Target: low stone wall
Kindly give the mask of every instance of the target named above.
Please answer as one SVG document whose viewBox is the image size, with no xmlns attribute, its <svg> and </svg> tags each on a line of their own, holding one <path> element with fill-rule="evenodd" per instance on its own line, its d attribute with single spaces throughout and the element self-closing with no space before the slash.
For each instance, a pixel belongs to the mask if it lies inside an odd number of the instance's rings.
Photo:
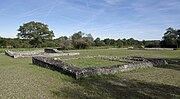
<svg viewBox="0 0 180 99">
<path fill-rule="evenodd" d="M 5 50 L 5 54 L 11 57 L 16 58 L 13 52 L 8 50 Z"/>
<path fill-rule="evenodd" d="M 63 52 L 56 49 L 51 48 L 48 48 L 44 49 L 44 52 L 49 53 L 63 53 Z"/>
<path fill-rule="evenodd" d="M 134 60 L 126 61 L 129 59 L 125 58 L 110 57 L 106 56 L 93 56 L 89 58 L 96 58 L 107 59 L 111 61 L 122 61 L 124 60 L 129 63 L 125 64 L 123 64 L 110 66 L 102 67 L 96 67 L 80 68 L 76 67 L 72 64 L 65 63 L 64 60 L 62 60 L 58 58 L 54 58 L 38 57 L 32 57 L 32 63 L 36 65 L 54 70 L 71 76 L 75 78 L 75 79 L 79 79 L 85 77 L 96 75 L 109 74 L 113 74 L 118 72 L 127 71 L 139 68 L 153 67 L 152 66 L 157 63 L 160 65 L 165 64 L 165 62 L 159 59 L 156 62 L 156 59 L 145 59 L 140 61 Z"/>
<path fill-rule="evenodd" d="M 135 63 L 123 64 L 110 66 L 102 67 L 92 67 L 80 69 L 82 70 L 76 74 L 79 74 L 75 76 L 77 77 L 75 78 L 80 78 L 96 75 L 100 75 L 104 74 L 106 75 L 110 74 L 114 74 L 118 72 L 128 71 L 133 70 L 138 68 L 142 68 L 153 67 L 153 64 L 150 62 L 137 62 Z"/>
<path fill-rule="evenodd" d="M 42 55 L 43 51 L 44 50 L 40 50 L 28 51 L 17 51 L 5 50 L 5 54 L 14 58 L 25 57 L 39 56 L 44 56 Z"/>
<path fill-rule="evenodd" d="M 134 58 L 130 57 L 132 58 L 128 57 L 124 57 L 122 58 L 118 57 L 106 56 L 99 55 L 97 56 L 89 56 L 81 57 L 71 58 L 65 59 L 57 58 L 55 59 L 66 60 L 78 59 L 85 58 L 96 58 L 105 60 L 114 61 L 124 62 L 128 63 L 132 63 L 138 61 L 145 61 L 145 59 L 143 58 Z"/>
<path fill-rule="evenodd" d="M 109 56 L 95 56 L 93 57 L 107 60 L 116 61 L 120 61 L 130 63 L 139 62 L 143 61 L 141 62 L 150 62 L 154 65 L 159 65 L 168 64 L 166 60 L 165 59 L 155 58 L 146 58 L 139 56 L 130 56 L 122 58 Z"/>
<path fill-rule="evenodd" d="M 154 67 L 155 66 L 161 65 L 168 64 L 167 60 L 163 59 L 153 58 L 146 58 L 146 60 L 152 63 L 153 63 Z"/>
<path fill-rule="evenodd" d="M 72 52 L 66 53 L 61 52 L 63 53 L 47 53 L 42 50 L 27 51 L 15 51 L 5 50 L 5 54 L 14 58 L 25 57 L 41 56 L 48 56 L 46 57 L 51 56 L 70 56 L 77 55 L 81 54 L 77 52 L 75 53 L 70 53 Z"/>
<path fill-rule="evenodd" d="M 60 60 L 56 60 L 52 58 L 40 57 L 32 57 L 32 63 L 39 66 L 47 68 L 53 70 L 66 74 L 75 78 L 76 78 L 77 72 L 80 71 L 80 68 L 73 66 L 75 65 L 65 63 L 64 61 Z"/>
</svg>

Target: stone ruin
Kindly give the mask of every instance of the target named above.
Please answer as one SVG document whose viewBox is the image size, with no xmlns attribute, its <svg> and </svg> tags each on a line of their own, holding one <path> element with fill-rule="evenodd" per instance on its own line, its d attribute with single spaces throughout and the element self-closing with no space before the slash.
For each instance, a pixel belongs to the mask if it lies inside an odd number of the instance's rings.
<svg viewBox="0 0 180 99">
<path fill-rule="evenodd" d="M 113 74 L 119 72 L 127 71 L 132 70 L 139 68 L 143 68 L 152 67 L 157 65 L 161 65 L 168 64 L 165 59 L 149 58 L 145 58 L 137 56 L 130 56 L 122 58 L 118 57 L 106 56 L 90 56 L 74 58 L 65 59 L 57 58 L 52 58 L 48 56 L 66 56 L 79 55 L 79 53 L 74 53 L 65 51 L 61 51 L 54 49 L 48 48 L 43 50 L 27 51 L 17 51 L 5 50 L 5 54 L 14 58 L 25 57 L 32 57 L 32 63 L 39 66 L 43 67 L 60 72 L 68 75 L 76 79 L 80 79 L 85 77 L 97 75 L 101 75 L 106 74 L 104 75 Z M 125 64 L 114 65 L 110 66 L 98 67 L 92 67 L 80 68 L 72 64 L 69 64 L 64 61 L 67 60 L 74 59 L 78 59 L 81 58 L 96 58 L 104 60 L 114 61 L 125 62 Z"/>
<path fill-rule="evenodd" d="M 119 72 L 127 71 L 139 68 L 143 68 L 152 67 L 156 65 L 162 65 L 167 64 L 166 60 L 162 59 L 151 58 L 135 57 L 134 56 L 122 58 L 117 57 L 105 56 L 89 56 L 84 58 L 95 58 L 107 60 L 111 61 L 115 61 L 126 62 L 126 64 L 122 64 L 110 66 L 100 67 L 94 67 L 80 68 L 75 66 L 75 65 L 64 62 L 66 59 L 54 58 L 41 57 L 37 56 L 39 57 L 32 57 L 32 63 L 39 66 L 43 67 L 60 72 L 68 75 L 76 79 L 80 79 L 85 77 L 97 75 L 101 75 L 105 74 L 105 75 L 109 74 L 113 74 Z M 76 59 L 78 58 L 74 58 L 72 59 Z"/>
<path fill-rule="evenodd" d="M 77 52 L 72 52 L 62 51 L 56 50 L 58 49 L 46 48 L 48 49 L 40 50 L 26 51 L 19 51 L 5 50 L 5 54 L 14 58 L 27 57 L 41 56 L 41 57 L 45 56 L 43 57 L 53 56 L 51 57 L 56 56 L 70 56 L 77 55 L 81 54 Z"/>
<path fill-rule="evenodd" d="M 47 48 L 43 50 L 45 51 L 43 52 L 50 53 L 62 53 L 64 52 L 56 49 L 48 48 Z"/>
</svg>

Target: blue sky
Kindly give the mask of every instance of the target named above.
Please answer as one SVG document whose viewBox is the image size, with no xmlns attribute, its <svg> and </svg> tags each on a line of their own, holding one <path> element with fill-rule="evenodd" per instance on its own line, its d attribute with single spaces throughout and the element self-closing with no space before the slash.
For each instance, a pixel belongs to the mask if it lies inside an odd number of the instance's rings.
<svg viewBox="0 0 180 99">
<path fill-rule="evenodd" d="M 136 39 L 141 40 L 145 39 L 146 40 L 161 39 L 164 33 L 168 27 L 172 27 L 180 30 L 180 0 L 0 0 L 0 36 L 5 37 L 16 37 L 17 30 L 21 24 L 32 21 L 36 21 L 44 23 L 49 25 L 50 30 L 54 31 L 56 37 L 65 36 L 71 36 L 75 32 L 82 31 L 86 33 L 91 33 L 94 38 L 99 37 L 103 39 L 106 38 L 112 38 L 117 39 L 130 38 L 132 37 Z"/>
</svg>

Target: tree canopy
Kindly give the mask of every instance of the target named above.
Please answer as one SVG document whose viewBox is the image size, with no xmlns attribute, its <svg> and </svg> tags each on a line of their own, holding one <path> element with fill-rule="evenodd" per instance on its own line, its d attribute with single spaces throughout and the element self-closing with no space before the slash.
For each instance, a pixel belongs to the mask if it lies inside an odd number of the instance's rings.
<svg viewBox="0 0 180 99">
<path fill-rule="evenodd" d="M 179 48 L 180 46 L 180 30 L 177 30 L 171 27 L 170 26 L 167 30 L 166 28 L 166 32 L 164 34 L 162 42 L 161 42 L 163 47 L 175 47 Z"/>
<path fill-rule="evenodd" d="M 52 30 L 49 30 L 48 25 L 44 24 L 40 22 L 36 22 L 33 21 L 26 23 L 19 27 L 18 31 L 20 32 L 17 34 L 18 38 L 28 39 L 32 40 L 29 42 L 31 43 L 36 47 L 40 47 L 40 44 L 45 40 L 51 40 L 54 36 L 54 34 Z"/>
<path fill-rule="evenodd" d="M 82 33 L 81 31 L 78 32 L 73 34 L 72 37 L 72 43 L 74 47 L 74 48 L 78 49 L 82 49 L 89 48 L 93 43 L 93 38 L 91 34 L 86 34 L 86 35 L 85 37 L 84 34 L 86 33 Z"/>
</svg>

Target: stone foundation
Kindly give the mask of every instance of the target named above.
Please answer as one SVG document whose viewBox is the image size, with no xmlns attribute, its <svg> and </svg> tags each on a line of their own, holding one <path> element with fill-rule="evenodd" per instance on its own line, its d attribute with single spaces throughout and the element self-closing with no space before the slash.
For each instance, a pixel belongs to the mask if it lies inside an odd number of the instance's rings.
<svg viewBox="0 0 180 99">
<path fill-rule="evenodd" d="M 127 71 L 139 68 L 142 68 L 153 67 L 153 65 L 162 65 L 168 63 L 165 60 L 161 59 L 148 59 L 142 58 L 142 57 L 138 59 L 139 58 L 132 57 L 120 58 L 116 57 L 104 56 L 92 56 L 88 58 L 96 58 L 105 59 L 111 61 L 122 61 L 127 62 L 127 64 L 123 64 L 110 66 L 102 67 L 95 67 L 81 68 L 77 67 L 72 64 L 65 63 L 64 60 L 58 58 L 54 58 L 38 57 L 32 57 L 32 63 L 39 66 L 51 69 L 68 75 L 74 77 L 75 79 L 79 79 L 85 77 L 96 75 L 109 74 L 113 74 L 119 72 Z"/>
<path fill-rule="evenodd" d="M 63 52 L 56 49 L 48 48 L 47 48 L 43 50 L 45 51 L 43 52 L 50 53 L 63 53 Z"/>
<path fill-rule="evenodd" d="M 56 53 L 47 53 L 42 50 L 27 51 L 15 51 L 5 50 L 5 54 L 14 58 L 26 57 L 41 56 L 47 56 L 45 57 L 54 56 L 70 56 L 77 55 L 81 54 L 77 52 L 75 53 L 70 52 L 68 53 L 62 53 L 64 52 Z"/>
</svg>

